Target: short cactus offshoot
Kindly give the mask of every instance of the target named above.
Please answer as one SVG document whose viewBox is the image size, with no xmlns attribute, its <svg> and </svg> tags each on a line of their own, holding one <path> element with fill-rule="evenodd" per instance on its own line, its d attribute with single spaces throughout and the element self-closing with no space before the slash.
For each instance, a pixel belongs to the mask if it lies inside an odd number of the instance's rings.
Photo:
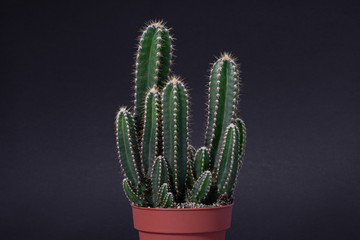
<svg viewBox="0 0 360 240">
<path fill-rule="evenodd" d="M 196 149 L 189 144 L 188 113 L 189 98 L 186 87 L 179 77 L 169 77 L 172 55 L 172 38 L 168 28 L 161 22 L 152 22 L 145 27 L 140 37 L 135 66 L 135 105 L 133 113 L 124 107 L 120 108 L 116 118 L 116 135 L 120 164 L 124 174 L 123 187 L 125 194 L 131 203 L 138 206 L 151 207 L 171 208 L 220 206 L 232 202 L 238 174 L 242 164 L 244 156 L 246 136 L 246 129 L 243 121 L 237 117 L 237 108 L 239 92 L 239 72 L 236 62 L 229 53 L 222 54 L 212 66 L 209 83 L 208 121 L 205 136 L 205 146 Z"/>
</svg>

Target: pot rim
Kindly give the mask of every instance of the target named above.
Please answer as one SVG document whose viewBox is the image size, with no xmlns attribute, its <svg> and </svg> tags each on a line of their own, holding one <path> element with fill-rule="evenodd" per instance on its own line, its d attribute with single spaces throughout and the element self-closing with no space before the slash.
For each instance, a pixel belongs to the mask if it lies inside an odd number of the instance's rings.
<svg viewBox="0 0 360 240">
<path fill-rule="evenodd" d="M 196 208 L 158 208 L 144 207 L 140 207 L 133 204 L 131 204 L 131 207 L 134 208 L 141 210 L 152 211 L 206 211 L 218 209 L 228 208 L 233 207 L 234 203 L 232 203 L 227 205 L 215 207 Z"/>
</svg>

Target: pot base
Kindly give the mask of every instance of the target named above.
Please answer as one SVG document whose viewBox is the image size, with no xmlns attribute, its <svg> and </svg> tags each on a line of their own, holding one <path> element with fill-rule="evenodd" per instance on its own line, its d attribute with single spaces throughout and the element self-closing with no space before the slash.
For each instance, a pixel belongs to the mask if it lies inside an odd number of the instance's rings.
<svg viewBox="0 0 360 240">
<path fill-rule="evenodd" d="M 185 240 L 183 239 L 190 240 L 225 240 L 226 231 L 211 232 L 203 233 L 182 234 L 166 234 L 168 233 L 163 234 L 139 231 L 139 239 L 142 240 L 155 240 L 153 239 L 160 240 Z"/>
<path fill-rule="evenodd" d="M 226 230 L 230 227 L 231 223 L 232 204 L 219 207 L 178 209 L 176 208 L 148 208 L 132 206 L 133 212 L 134 227 L 139 231 L 140 240 L 225 240 Z"/>
</svg>

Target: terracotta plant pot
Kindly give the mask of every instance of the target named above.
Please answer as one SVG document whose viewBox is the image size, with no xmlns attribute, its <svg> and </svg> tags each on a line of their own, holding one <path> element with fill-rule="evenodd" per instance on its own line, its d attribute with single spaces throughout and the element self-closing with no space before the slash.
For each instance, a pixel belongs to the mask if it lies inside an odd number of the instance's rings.
<svg viewBox="0 0 360 240">
<path fill-rule="evenodd" d="M 230 227 L 233 204 L 227 206 L 207 208 L 190 208 L 186 209 L 166 208 L 148 208 L 132 206 L 134 224 L 134 228 L 139 231 L 140 240 L 224 240 L 226 231 Z"/>
</svg>

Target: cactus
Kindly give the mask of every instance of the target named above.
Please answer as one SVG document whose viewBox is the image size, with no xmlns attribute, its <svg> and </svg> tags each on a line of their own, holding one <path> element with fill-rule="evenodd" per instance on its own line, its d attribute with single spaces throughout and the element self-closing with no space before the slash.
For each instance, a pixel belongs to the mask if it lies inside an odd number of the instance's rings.
<svg viewBox="0 0 360 240">
<path fill-rule="evenodd" d="M 231 203 L 233 199 L 233 194 L 244 156 L 246 135 L 246 129 L 243 121 L 237 117 L 237 109 L 239 86 L 239 73 L 235 60 L 227 53 L 222 54 L 213 65 L 210 74 L 208 112 L 208 121 L 205 136 L 205 146 L 196 149 L 189 144 L 188 113 L 189 97 L 183 81 L 178 77 L 169 77 L 172 53 L 172 38 L 167 27 L 162 21 L 150 23 L 142 32 L 136 57 L 135 82 L 135 106 L 132 113 L 126 107 L 121 107 L 116 116 L 116 133 L 117 145 L 122 171 L 125 177 L 122 184 L 126 196 L 132 204 L 145 207 L 174 208 L 218 206 Z"/>
</svg>

